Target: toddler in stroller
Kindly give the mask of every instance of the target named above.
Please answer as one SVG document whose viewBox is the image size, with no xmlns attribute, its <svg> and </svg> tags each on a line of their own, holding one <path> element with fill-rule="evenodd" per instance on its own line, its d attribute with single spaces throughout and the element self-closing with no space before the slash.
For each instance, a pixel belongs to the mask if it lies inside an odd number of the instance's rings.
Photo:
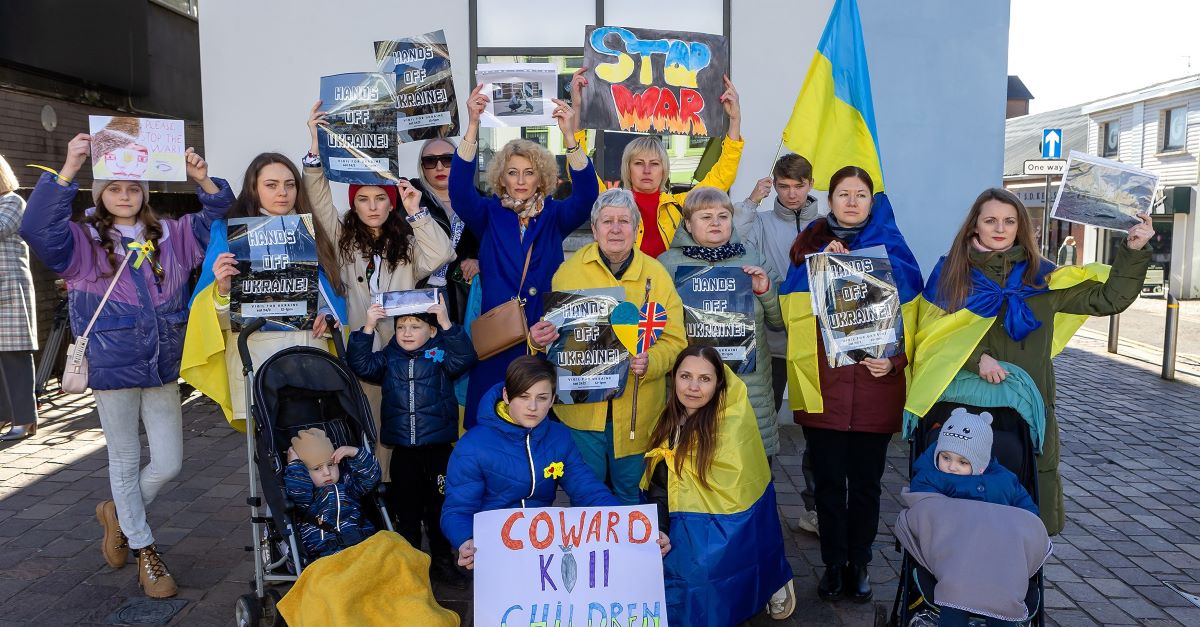
<svg viewBox="0 0 1200 627">
<path fill-rule="evenodd" d="M 288 450 L 289 461 L 284 477 L 285 490 L 296 507 L 301 540 L 307 553 L 322 558 L 359 543 L 377 530 L 363 515 L 360 500 L 373 492 L 381 477 L 380 467 L 371 452 L 365 447 L 343 446 L 335 449 L 323 430 L 311 428 L 300 431 L 292 440 L 292 447 Z M 339 466 L 343 459 L 348 460 L 351 472 L 342 477 Z"/>
</svg>

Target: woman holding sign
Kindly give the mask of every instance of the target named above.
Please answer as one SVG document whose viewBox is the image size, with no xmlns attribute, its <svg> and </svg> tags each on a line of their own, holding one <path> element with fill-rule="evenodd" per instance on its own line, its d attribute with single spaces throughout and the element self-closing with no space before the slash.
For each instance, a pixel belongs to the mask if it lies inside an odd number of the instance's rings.
<svg viewBox="0 0 1200 627">
<path fill-rule="evenodd" d="M 59 172 L 43 174 L 30 198 L 19 232 L 37 256 L 68 283 L 71 328 L 76 336 L 86 336 L 87 384 L 92 390 L 108 450 L 109 478 L 113 499 L 99 503 L 95 512 L 104 529 L 102 553 L 112 568 L 124 568 L 131 548 L 137 556 L 139 584 L 148 596 L 162 598 L 176 595 L 176 585 L 162 560 L 146 518 L 146 509 L 163 487 L 179 473 L 182 463 L 182 416 L 177 382 L 187 314 L 186 286 L 192 271 L 202 263 L 212 223 L 222 218 L 235 200 L 227 182 L 208 178 L 208 165 L 189 148 L 185 158 L 187 175 L 198 184 L 202 211 L 174 220 L 157 218 L 149 205 L 148 187 L 143 180 L 94 181 L 92 195 L 95 206 L 78 222 L 71 221 L 72 204 L 79 187 L 73 180 L 90 153 L 90 136 L 80 133 L 69 142 L 66 161 Z M 150 464 L 140 469 L 139 420 L 145 429 L 150 450 Z"/>
<path fill-rule="evenodd" d="M 1051 535 L 1059 533 L 1065 524 L 1061 481 L 1058 473 L 1059 437 L 1055 414 L 1055 380 L 1052 357 L 1058 353 L 1087 317 L 1119 314 L 1138 298 L 1151 256 L 1145 245 L 1154 234 L 1149 216 L 1139 215 L 1142 222 L 1131 229 L 1111 268 L 1097 264 L 1059 267 L 1038 255 L 1033 229 L 1022 203 L 1009 191 L 996 188 L 985 190 L 974 202 L 947 255 L 934 268 L 922 297 L 920 322 L 915 340 L 913 379 L 906 408 L 915 415 L 924 416 L 960 369 L 974 373 L 990 383 L 1000 385 L 1008 374 L 1000 361 L 1019 366 L 1034 379 L 1047 409 L 1043 453 L 1037 457 L 1041 517 Z"/>
<path fill-rule="evenodd" d="M 553 114 L 562 132 L 573 183 L 572 195 L 562 201 L 551 198 L 556 182 L 557 167 L 553 156 L 537 143 L 523 139 L 510 140 L 493 157 L 484 179 L 494 195 L 483 197 L 475 188 L 477 140 L 480 118 L 490 99 L 480 84 L 467 99 L 469 122 L 452 164 L 449 179 L 450 196 L 454 210 L 480 241 L 480 275 L 482 282 L 482 310 L 485 314 L 515 299 L 522 299 L 527 326 L 540 319 L 544 310 L 543 296 L 550 288 L 551 279 L 563 260 L 563 239 L 585 221 L 599 191 L 592 164 L 575 140 L 576 118 L 571 105 L 558 99 Z M 464 422 L 467 429 L 474 425 L 480 397 L 502 379 L 509 362 L 528 351 L 523 342 L 482 359 L 470 373 Z M 475 336 L 477 350 L 480 339 Z"/>
<path fill-rule="evenodd" d="M 827 601 L 845 596 L 862 603 L 873 597 L 867 570 L 878 525 L 882 477 L 890 437 L 900 429 L 905 394 L 907 357 L 903 352 L 892 357 L 866 358 L 852 365 L 831 368 L 812 307 L 807 256 L 816 253 L 843 253 L 884 246 L 904 312 L 912 312 L 923 281 L 917 262 L 898 228 L 887 195 L 874 193 L 874 182 L 865 170 L 851 165 L 834 172 L 829 183 L 830 215 L 809 225 L 797 238 L 791 251 L 792 267 L 779 293 L 789 338 L 789 395 L 795 421 L 802 426 L 812 460 L 822 559 L 826 567 L 817 594 Z M 902 324 L 904 335 L 911 336 L 913 325 L 906 316 Z"/>
<path fill-rule="evenodd" d="M 658 259 L 678 284 L 681 275 L 680 270 L 721 267 L 734 267 L 749 277 L 749 286 L 752 293 L 754 364 L 752 368 L 738 368 L 736 372 L 747 387 L 767 456 L 770 460 L 779 450 L 778 427 L 772 389 L 772 364 L 768 353 L 766 325 L 779 331 L 784 326 L 776 289 L 781 280 L 764 269 L 765 261 L 760 251 L 744 247 L 732 228 L 734 207 L 726 193 L 713 187 L 696 187 L 685 199 L 682 215 L 684 228 L 677 232 L 672 247 Z M 704 338 L 689 336 L 689 343 L 719 341 L 721 335 L 734 335 L 740 333 L 735 329 L 722 329 L 718 327 L 737 325 L 699 324 L 694 326 L 711 328 L 711 333 Z M 735 298 L 722 283 L 714 282 L 712 298 Z M 707 290 L 702 279 L 700 288 L 687 291 L 702 296 Z M 750 349 L 745 344 L 735 347 L 742 350 Z M 744 356 L 736 361 L 740 364 L 746 360 Z M 698 310 L 701 303 L 693 303 Z"/>
<path fill-rule="evenodd" d="M 686 345 L 682 305 L 671 276 L 658 261 L 636 249 L 633 242 L 639 221 L 637 206 L 630 191 L 615 188 L 599 195 L 591 215 L 592 232 L 595 242 L 582 247 L 555 272 L 552 287 L 556 291 L 617 287 L 623 289 L 625 300 L 639 307 L 651 301 L 661 304 L 666 312 L 666 321 L 661 335 L 653 345 L 630 358 L 630 376 L 620 395 L 608 401 L 558 405 L 556 415 L 568 426 L 586 461 L 598 477 L 607 481 L 624 505 L 636 505 L 639 501 L 639 482 L 643 466 L 642 455 L 648 447 L 651 430 L 666 401 L 663 381 L 675 357 Z M 558 338 L 558 331 L 550 321 L 539 321 L 531 330 L 531 343 L 540 350 Z"/>
<path fill-rule="evenodd" d="M 792 615 L 796 605 L 791 569 L 785 557 L 775 492 L 745 385 L 723 363 L 715 348 L 691 345 L 678 355 L 670 372 L 669 399 L 652 433 L 641 486 L 648 490 L 648 498 L 659 506 L 659 525 L 672 540 L 673 548 L 664 560 L 665 587 L 671 624 L 723 626 L 741 624 L 766 609 L 771 617 L 780 621 Z"/>
</svg>

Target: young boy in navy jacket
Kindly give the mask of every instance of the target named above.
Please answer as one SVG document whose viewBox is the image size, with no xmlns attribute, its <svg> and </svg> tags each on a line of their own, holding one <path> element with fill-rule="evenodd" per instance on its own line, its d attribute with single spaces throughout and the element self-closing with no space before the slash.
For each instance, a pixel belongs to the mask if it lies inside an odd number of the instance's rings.
<svg viewBox="0 0 1200 627">
<path fill-rule="evenodd" d="M 477 360 L 473 345 L 463 328 L 450 322 L 443 298 L 425 313 L 397 316 L 395 322 L 395 336 L 382 350 L 372 352 L 375 324 L 387 315 L 381 305 L 373 305 L 368 311 L 365 327 L 350 334 L 348 361 L 359 378 L 382 385 L 381 425 L 380 442 L 396 447 L 390 463 L 391 489 L 388 499 L 397 520 L 397 531 L 418 549 L 422 546 L 422 523 L 429 541 L 432 559 L 431 572 L 434 579 L 459 587 L 465 587 L 466 579 L 456 567 L 454 554 L 440 527 L 440 518 L 445 496 L 445 475 L 452 447 L 458 436 L 458 408 L 453 381 L 469 370 Z"/>
</svg>

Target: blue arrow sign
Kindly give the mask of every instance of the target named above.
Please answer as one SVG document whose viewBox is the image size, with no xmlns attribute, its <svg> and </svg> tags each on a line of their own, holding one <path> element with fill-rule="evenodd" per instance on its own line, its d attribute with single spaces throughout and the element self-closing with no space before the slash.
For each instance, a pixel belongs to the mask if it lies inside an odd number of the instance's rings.
<svg viewBox="0 0 1200 627">
<path fill-rule="evenodd" d="M 1062 151 L 1062 143 L 1063 137 L 1061 129 L 1053 128 L 1043 129 L 1041 149 L 1042 159 L 1060 159 Z"/>
</svg>

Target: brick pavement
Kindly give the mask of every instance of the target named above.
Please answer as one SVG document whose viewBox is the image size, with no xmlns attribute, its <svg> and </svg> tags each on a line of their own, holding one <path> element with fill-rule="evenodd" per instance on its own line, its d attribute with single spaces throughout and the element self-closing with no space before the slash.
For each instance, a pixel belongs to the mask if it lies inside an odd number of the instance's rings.
<svg viewBox="0 0 1200 627">
<path fill-rule="evenodd" d="M 1173 384 L 1159 380 L 1155 365 L 1105 354 L 1102 341 L 1080 336 L 1056 363 L 1059 374 L 1059 417 L 1063 431 L 1063 466 L 1069 522 L 1046 569 L 1048 622 L 1053 625 L 1200 625 L 1200 610 L 1164 585 L 1164 580 L 1200 594 L 1200 469 L 1194 461 L 1200 448 L 1200 379 L 1185 377 Z M 0 625 L 101 624 L 127 600 L 140 598 L 134 567 L 109 570 L 98 551 L 100 529 L 93 518 L 95 503 L 108 496 L 104 442 L 88 396 L 62 396 L 51 399 L 38 435 L 25 442 L 0 445 Z M 184 625 L 231 625 L 234 599 L 247 591 L 252 567 L 242 547 L 248 543 L 244 439 L 227 428 L 213 404 L 193 395 L 184 406 L 185 458 L 181 475 L 150 508 L 150 522 L 186 603 L 171 622 Z M 876 593 L 875 604 L 825 603 L 816 599 L 815 584 L 821 568 L 817 538 L 791 528 L 785 535 L 786 551 L 797 577 L 798 609 L 792 620 L 779 623 L 762 616 L 748 623 L 755 626 L 817 624 L 872 625 L 884 620 L 894 595 L 899 559 L 889 527 L 900 507 L 896 496 L 905 482 L 907 445 L 896 440 L 889 450 L 877 558 L 871 567 Z M 801 435 L 797 427 L 785 427 L 776 476 L 780 507 L 790 528 L 801 507 L 799 495 Z M 469 615 L 470 593 L 436 590 L 445 606 Z"/>
</svg>

